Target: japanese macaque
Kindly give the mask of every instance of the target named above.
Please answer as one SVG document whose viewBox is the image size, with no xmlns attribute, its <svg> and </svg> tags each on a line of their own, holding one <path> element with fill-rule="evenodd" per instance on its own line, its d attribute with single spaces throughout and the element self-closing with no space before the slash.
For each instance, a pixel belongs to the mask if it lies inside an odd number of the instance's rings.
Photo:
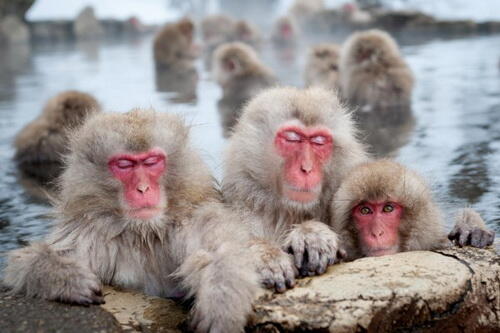
<svg viewBox="0 0 500 333">
<path fill-rule="evenodd" d="M 279 47 L 295 46 L 300 35 L 298 26 L 290 16 L 285 16 L 278 19 L 275 23 L 273 29 L 271 33 L 271 39 L 274 44 Z"/>
<path fill-rule="evenodd" d="M 153 47 L 154 60 L 157 68 L 166 69 L 170 69 L 174 68 L 179 69 L 192 69 L 194 60 L 198 55 L 198 51 L 196 46 L 193 42 L 194 28 L 193 22 L 189 18 L 185 18 L 174 23 L 170 23 L 164 26 L 155 37 Z"/>
<path fill-rule="evenodd" d="M 340 46 L 336 44 L 321 44 L 313 47 L 309 53 L 305 71 L 305 82 L 307 86 L 319 86 L 330 89 L 338 89 L 339 69 Z"/>
<path fill-rule="evenodd" d="M 216 80 L 223 90 L 223 95 L 218 104 L 219 110 L 223 125 L 225 136 L 229 135 L 241 112 L 242 106 L 251 98 L 261 91 L 273 85 L 277 84 L 277 80 L 269 68 L 262 63 L 254 50 L 249 46 L 240 42 L 234 42 L 221 45 L 216 50 L 214 54 L 213 72 Z"/>
<path fill-rule="evenodd" d="M 148 294 L 165 297 L 194 297 L 190 328 L 197 332 L 242 332 L 259 282 L 254 267 L 254 261 L 241 245 L 249 241 L 248 234 L 234 216 L 224 219 L 223 208 L 208 169 L 188 143 L 188 130 L 179 117 L 171 114 L 138 109 L 125 113 L 98 114 L 89 119 L 82 128 L 71 136 L 71 153 L 66 157 L 67 167 L 60 180 L 61 196 L 55 204 L 57 223 L 47 240 L 10 252 L 3 282 L 15 293 L 23 293 L 29 296 L 85 305 L 103 303 L 101 284 L 107 284 L 139 290 Z"/>
<path fill-rule="evenodd" d="M 353 169 L 343 181 L 333 199 L 332 207 L 333 229 L 340 234 L 347 259 L 354 259 L 367 256 L 381 256 L 405 251 L 438 249 L 452 245 L 446 237 L 442 215 L 432 198 L 430 189 L 421 177 L 414 172 L 395 162 L 388 160 L 379 160 L 362 164 Z M 487 229 L 481 217 L 472 208 L 462 209 L 457 216 L 457 224 L 448 237 L 460 246 L 469 245 L 483 247 L 493 244 L 494 233 Z"/>
<path fill-rule="evenodd" d="M 367 25 L 373 22 L 373 18 L 371 14 L 367 11 L 362 10 L 354 3 L 345 3 L 341 8 L 341 13 L 344 20 L 351 24 L 356 25 Z"/>
<path fill-rule="evenodd" d="M 68 138 L 68 132 L 82 125 L 82 124 L 88 116 L 99 111 L 100 107 L 99 103 L 90 95 L 82 92 L 74 91 L 65 91 L 49 99 L 39 116 L 20 131 L 15 138 L 14 145 L 16 151 L 14 159 L 19 169 L 23 175 L 39 181 L 41 185 L 45 185 L 49 183 L 59 176 L 62 171 L 63 167 L 62 155 L 67 152 Z"/>
<path fill-rule="evenodd" d="M 350 113 L 342 106 L 334 93 L 320 88 L 311 88 L 304 90 L 293 88 L 273 88 L 262 92 L 248 103 L 228 143 L 225 159 L 222 189 L 224 199 L 238 215 L 243 224 L 250 225 L 255 239 L 252 249 L 264 257 L 258 270 L 266 286 L 281 291 L 294 285 L 296 270 L 303 276 L 322 274 L 329 265 L 337 261 L 342 252 L 337 243 L 337 234 L 328 227 L 329 215 L 329 200 L 349 169 L 367 158 L 362 145 L 357 141 Z"/>
<path fill-rule="evenodd" d="M 411 97 L 414 81 L 411 70 L 403 59 L 396 43 L 386 32 L 374 29 L 355 33 L 346 41 L 342 49 L 340 60 L 340 83 L 342 95 L 349 103 L 363 111 L 369 111 L 373 109 L 392 109 L 409 108 L 411 103 Z"/>
</svg>

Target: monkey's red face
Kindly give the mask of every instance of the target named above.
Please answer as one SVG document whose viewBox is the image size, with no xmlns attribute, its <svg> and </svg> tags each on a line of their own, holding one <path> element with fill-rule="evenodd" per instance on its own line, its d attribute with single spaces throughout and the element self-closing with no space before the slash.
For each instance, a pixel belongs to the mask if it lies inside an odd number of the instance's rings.
<svg viewBox="0 0 500 333">
<path fill-rule="evenodd" d="M 323 179 L 323 165 L 330 159 L 333 149 L 333 139 L 330 131 L 323 127 L 312 127 L 294 126 L 284 126 L 277 131 L 274 144 L 279 154 L 284 160 L 283 181 L 284 179 L 283 193 L 289 200 L 305 203 L 309 203 L 317 200 L 321 191 Z"/>
<path fill-rule="evenodd" d="M 137 154 L 118 154 L 111 157 L 108 163 L 109 169 L 113 176 L 121 182 L 123 186 L 123 198 L 126 205 L 126 213 L 129 217 L 141 219 L 150 219 L 160 214 L 163 208 L 162 195 L 162 190 L 160 184 L 160 179 L 166 169 L 166 154 L 160 149 L 156 148 L 146 152 Z"/>
<path fill-rule="evenodd" d="M 377 202 L 367 201 L 356 206 L 353 210 L 352 214 L 356 229 L 358 230 L 358 237 L 364 256 L 379 256 L 397 253 L 399 250 L 399 226 L 401 221 L 401 217 L 403 213 L 403 207 L 396 203 L 392 202 Z"/>
</svg>

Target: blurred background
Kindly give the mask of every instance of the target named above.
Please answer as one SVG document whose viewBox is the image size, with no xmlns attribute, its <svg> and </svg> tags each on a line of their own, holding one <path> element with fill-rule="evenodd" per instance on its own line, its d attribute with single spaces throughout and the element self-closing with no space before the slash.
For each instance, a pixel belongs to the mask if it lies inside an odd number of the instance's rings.
<svg viewBox="0 0 500 333">
<path fill-rule="evenodd" d="M 320 8 L 308 13 L 293 13 L 294 0 L 141 0 L 66 0 L 0 0 L 0 270 L 3 263 L 2 253 L 42 237 L 50 228 L 49 207 L 32 181 L 19 173 L 12 159 L 14 154 L 13 141 L 17 132 L 39 115 L 47 100 L 62 91 L 73 89 L 92 94 L 107 111 L 125 112 L 134 107 L 152 107 L 159 111 L 180 113 L 192 127 L 192 139 L 218 179 L 222 175 L 221 161 L 226 139 L 224 115 L 220 101 L 222 93 L 210 70 L 207 47 L 201 36 L 200 24 L 207 15 L 222 13 L 251 23 L 259 34 L 258 54 L 264 64 L 272 70 L 281 84 L 303 87 L 305 66 L 309 48 L 320 42 L 341 43 L 354 31 L 376 27 L 389 31 L 399 44 L 404 58 L 414 74 L 416 83 L 412 96 L 411 113 L 395 120 L 382 117 L 361 125 L 374 155 L 392 157 L 423 174 L 434 189 L 436 199 L 447 214 L 448 227 L 452 225 L 452 214 L 458 208 L 471 205 L 483 214 L 489 227 L 500 233 L 500 2 L 496 0 L 393 0 L 325 1 Z M 195 41 L 202 51 L 194 66 L 196 74 L 184 82 L 168 77 L 164 80 L 155 68 L 152 45 L 154 37 L 161 26 L 187 16 L 195 22 Z M 279 17 L 295 15 L 300 31 L 292 43 L 281 45 L 272 41 L 271 34 Z"/>
</svg>

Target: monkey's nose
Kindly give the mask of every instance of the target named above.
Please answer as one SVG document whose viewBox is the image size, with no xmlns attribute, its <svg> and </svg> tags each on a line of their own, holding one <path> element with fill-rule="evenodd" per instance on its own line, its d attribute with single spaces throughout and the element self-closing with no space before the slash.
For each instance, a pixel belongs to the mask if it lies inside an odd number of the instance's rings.
<svg viewBox="0 0 500 333">
<path fill-rule="evenodd" d="M 139 184 L 137 187 L 137 191 L 143 194 L 147 192 L 148 190 L 149 192 L 149 186 L 146 184 Z"/>
</svg>

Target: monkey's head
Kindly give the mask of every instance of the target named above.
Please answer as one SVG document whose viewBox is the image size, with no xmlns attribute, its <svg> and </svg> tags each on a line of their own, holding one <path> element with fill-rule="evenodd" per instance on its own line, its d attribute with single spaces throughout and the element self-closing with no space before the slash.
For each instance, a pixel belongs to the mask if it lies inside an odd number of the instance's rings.
<svg viewBox="0 0 500 333">
<path fill-rule="evenodd" d="M 429 238 L 428 231 L 425 225 L 439 224 L 440 218 L 438 208 L 432 203 L 430 190 L 423 180 L 414 172 L 395 162 L 388 160 L 380 160 L 361 164 L 353 169 L 343 181 L 334 197 L 332 208 L 334 219 L 334 229 L 342 235 L 348 254 L 354 257 L 367 256 L 377 256 L 391 254 L 412 249 L 411 242 L 416 242 L 421 248 L 425 238 Z"/>
<path fill-rule="evenodd" d="M 377 65 L 387 65 L 391 63 L 394 58 L 400 58 L 400 53 L 397 44 L 391 36 L 386 32 L 376 29 L 353 33 L 345 43 L 342 53 L 342 61 L 351 66 L 361 66 L 361 67 Z"/>
<path fill-rule="evenodd" d="M 256 64 L 260 64 L 258 56 L 253 48 L 241 42 L 233 42 L 231 43 L 226 43 L 216 48 L 213 57 L 213 68 L 217 82 L 223 86 L 232 78 L 239 76 L 242 76 L 252 71 L 256 66 Z"/>
<path fill-rule="evenodd" d="M 76 91 L 67 91 L 57 95 L 49 100 L 45 106 L 43 111 L 44 117 L 46 117 L 48 123 L 59 128 L 73 128 L 82 124 L 86 118 L 88 116 L 100 110 L 100 105 L 91 95 Z"/>
<path fill-rule="evenodd" d="M 353 123 L 350 115 L 339 102 L 335 93 L 319 88 L 312 88 L 304 90 L 292 88 L 274 88 L 263 92 L 249 102 L 245 108 L 232 136 L 229 141 L 225 174 L 223 185 L 229 200 L 259 201 L 266 204 L 302 212 L 307 212 L 318 207 L 325 193 L 332 193 L 348 168 L 364 158 L 363 148 L 356 139 Z"/>
<path fill-rule="evenodd" d="M 193 44 L 194 24 L 189 18 L 184 18 L 175 23 L 167 24 L 156 36 L 154 42 L 154 57 L 157 64 L 168 66 L 175 66 L 180 67 L 191 64 L 192 60 L 197 57 L 198 53 L 197 47 Z"/>
<path fill-rule="evenodd" d="M 235 25 L 235 29 L 236 39 L 239 40 L 249 43 L 254 43 L 258 41 L 259 35 L 259 34 L 256 28 L 246 21 L 244 20 L 238 20 Z"/>
<path fill-rule="evenodd" d="M 311 51 L 309 55 L 310 66 L 313 66 L 317 72 L 336 80 L 338 76 L 339 69 L 338 68 L 339 63 L 340 47 L 335 44 L 319 44 L 314 47 Z"/>
<path fill-rule="evenodd" d="M 133 228 L 143 225 L 159 225 L 165 221 L 165 217 L 180 207 L 186 207 L 202 200 L 202 196 L 210 196 L 211 180 L 203 164 L 187 147 L 188 130 L 177 116 L 153 111 L 136 109 L 124 114 L 115 113 L 101 114 L 92 117 L 71 137 L 70 154 L 67 158 L 67 168 L 62 177 L 62 215 L 94 214 L 111 215 Z"/>
</svg>

